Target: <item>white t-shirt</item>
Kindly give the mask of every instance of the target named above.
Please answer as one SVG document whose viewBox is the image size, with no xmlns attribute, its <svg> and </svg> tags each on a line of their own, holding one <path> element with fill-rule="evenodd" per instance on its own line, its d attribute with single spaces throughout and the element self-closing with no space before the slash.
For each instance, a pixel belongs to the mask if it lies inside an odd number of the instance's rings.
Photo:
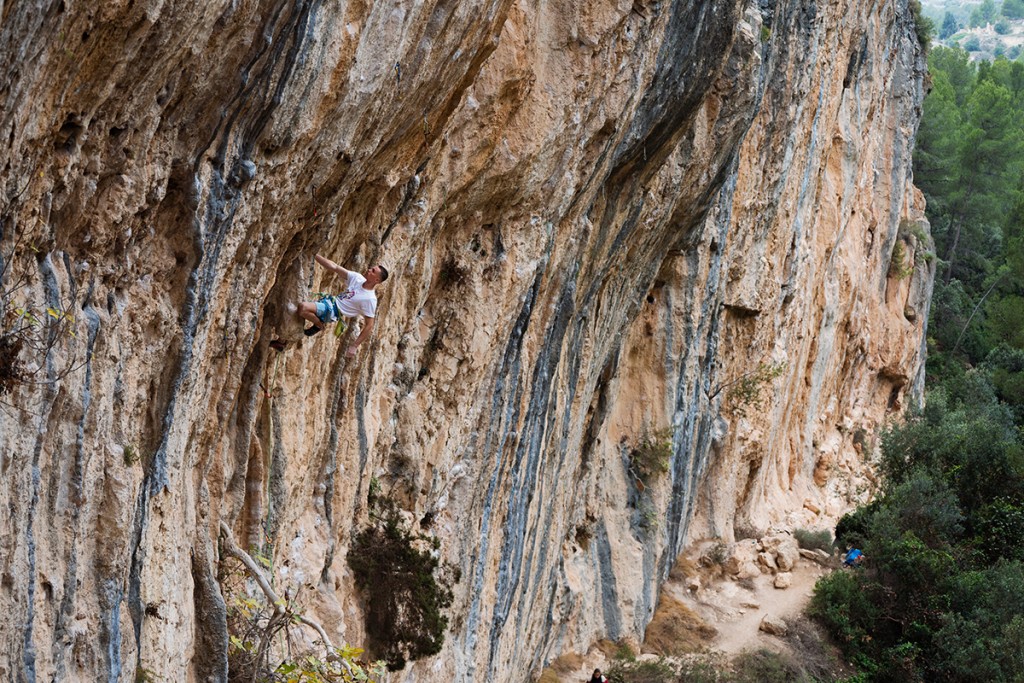
<svg viewBox="0 0 1024 683">
<path fill-rule="evenodd" d="M 343 294 L 335 297 L 337 306 L 342 315 L 346 317 L 353 317 L 359 315 L 368 318 L 374 318 L 377 304 L 377 298 L 374 291 L 366 289 L 362 286 L 366 279 L 360 274 L 353 272 L 348 276 L 347 291 Z"/>
</svg>

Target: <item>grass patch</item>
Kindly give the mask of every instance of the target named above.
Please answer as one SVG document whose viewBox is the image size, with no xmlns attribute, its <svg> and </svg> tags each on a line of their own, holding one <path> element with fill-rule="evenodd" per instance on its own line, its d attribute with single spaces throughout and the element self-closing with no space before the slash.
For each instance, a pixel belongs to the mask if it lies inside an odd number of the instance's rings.
<svg viewBox="0 0 1024 683">
<path fill-rule="evenodd" d="M 831 533 L 827 530 L 812 531 L 807 529 L 799 528 L 794 531 L 793 535 L 801 548 L 811 550 L 819 549 L 831 553 L 833 546 L 833 541 Z"/>
<path fill-rule="evenodd" d="M 561 683 L 561 678 L 553 670 L 549 668 L 544 670 L 541 675 L 537 682 L 538 683 Z"/>
<path fill-rule="evenodd" d="M 642 652 L 656 654 L 662 656 L 677 656 L 697 652 L 707 647 L 718 632 L 698 615 L 683 603 L 662 591 L 653 617 L 647 628 Z"/>
</svg>

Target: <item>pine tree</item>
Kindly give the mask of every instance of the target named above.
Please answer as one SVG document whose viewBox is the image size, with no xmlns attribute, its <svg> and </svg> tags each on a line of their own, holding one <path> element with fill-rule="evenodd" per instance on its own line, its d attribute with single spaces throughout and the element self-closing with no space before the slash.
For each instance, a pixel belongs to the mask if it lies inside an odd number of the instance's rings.
<svg viewBox="0 0 1024 683">
<path fill-rule="evenodd" d="M 955 17 L 952 13 L 947 11 L 945 14 L 939 36 L 943 40 L 947 39 L 959 30 L 959 25 Z M 1019 1 L 1024 2 L 1024 0 Z"/>
<path fill-rule="evenodd" d="M 941 212 L 946 198 L 952 191 L 958 179 L 957 151 L 958 147 L 957 133 L 961 126 L 961 118 L 954 89 L 946 71 L 934 71 L 933 76 L 933 87 L 923 106 L 924 111 L 917 137 L 917 148 L 914 155 L 914 171 L 915 183 L 925 194 L 930 208 L 935 212 Z"/>
<path fill-rule="evenodd" d="M 1004 0 L 1001 10 L 1002 15 L 1011 19 L 1020 19 L 1024 18 L 1024 0 Z"/>
<path fill-rule="evenodd" d="M 986 78 L 980 81 L 968 100 L 964 119 L 959 131 L 959 179 L 954 190 L 949 194 L 950 212 L 950 231 L 947 236 L 945 258 L 947 265 L 943 278 L 946 285 L 956 272 L 962 246 L 961 242 L 965 229 L 971 236 L 967 243 L 988 246 L 985 233 L 999 224 L 1011 205 L 1024 144 L 1018 112 L 1013 109 L 1011 95 L 1008 89 Z"/>
<path fill-rule="evenodd" d="M 962 109 L 974 87 L 977 77 L 977 69 L 970 61 L 969 53 L 964 49 L 957 47 L 952 48 L 936 47 L 929 55 L 929 70 L 933 76 L 940 72 L 945 72 L 954 90 L 957 107 Z"/>
</svg>

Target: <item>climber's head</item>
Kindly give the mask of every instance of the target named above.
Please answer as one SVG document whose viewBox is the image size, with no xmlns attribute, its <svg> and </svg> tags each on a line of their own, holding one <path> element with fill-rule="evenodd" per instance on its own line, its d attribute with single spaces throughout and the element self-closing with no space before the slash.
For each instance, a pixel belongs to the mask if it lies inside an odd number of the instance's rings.
<svg viewBox="0 0 1024 683">
<path fill-rule="evenodd" d="M 364 276 L 366 278 L 367 284 L 371 286 L 382 283 L 388 279 L 389 273 L 383 265 L 377 265 L 369 268 L 365 273 Z"/>
</svg>

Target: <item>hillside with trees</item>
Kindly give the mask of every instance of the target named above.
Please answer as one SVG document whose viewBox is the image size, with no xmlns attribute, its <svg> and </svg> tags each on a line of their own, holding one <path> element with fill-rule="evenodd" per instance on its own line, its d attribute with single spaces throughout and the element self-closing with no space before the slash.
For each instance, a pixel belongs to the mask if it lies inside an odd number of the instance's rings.
<svg viewBox="0 0 1024 683">
<path fill-rule="evenodd" d="M 922 4 L 922 15 L 931 23 L 937 43 L 945 47 L 961 47 L 968 52 L 972 61 L 991 60 L 1002 57 L 1012 60 L 1020 59 L 1024 53 L 1024 0 L 926 0 Z"/>
</svg>

